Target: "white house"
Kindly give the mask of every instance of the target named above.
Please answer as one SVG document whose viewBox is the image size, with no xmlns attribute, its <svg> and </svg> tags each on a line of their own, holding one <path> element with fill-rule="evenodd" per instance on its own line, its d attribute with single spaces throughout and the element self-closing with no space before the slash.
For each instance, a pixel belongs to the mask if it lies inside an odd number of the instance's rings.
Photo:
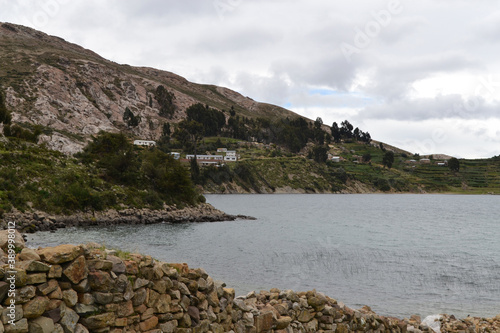
<svg viewBox="0 0 500 333">
<path fill-rule="evenodd" d="M 219 155 L 196 155 L 196 158 L 199 162 L 200 160 L 209 161 L 223 161 L 224 157 L 225 156 Z M 195 158 L 195 155 L 186 155 L 186 159 L 190 160 Z"/>
<path fill-rule="evenodd" d="M 237 151 L 226 151 L 226 154 L 224 158 L 225 161 L 236 161 L 238 160 L 238 156 L 236 152 Z"/>
<path fill-rule="evenodd" d="M 155 141 L 141 140 L 134 140 L 133 144 L 136 145 L 140 146 L 144 146 L 151 147 L 156 145 L 156 143 Z"/>
</svg>

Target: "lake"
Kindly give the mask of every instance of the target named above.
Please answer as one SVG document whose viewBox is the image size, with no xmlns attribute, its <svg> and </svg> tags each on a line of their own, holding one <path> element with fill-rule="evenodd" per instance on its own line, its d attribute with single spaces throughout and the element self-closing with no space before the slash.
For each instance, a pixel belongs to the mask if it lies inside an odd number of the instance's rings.
<svg viewBox="0 0 500 333">
<path fill-rule="evenodd" d="M 239 296 L 253 290 L 268 290 L 273 287 L 303 291 L 315 289 L 355 309 L 368 304 L 377 314 L 407 317 L 414 313 L 423 316 L 441 313 L 453 314 L 458 317 L 473 316 L 494 316 L 500 313 L 500 196 L 430 195 L 394 194 L 342 195 L 261 194 L 255 195 L 207 195 L 207 201 L 227 213 L 256 216 L 256 221 L 239 220 L 231 222 L 172 224 L 71 228 L 28 235 L 29 247 L 50 246 L 63 243 L 78 244 L 91 241 L 103 243 L 108 247 L 149 254 L 160 260 L 170 262 L 187 262 L 191 268 L 202 267 L 215 279 L 225 281 Z"/>
</svg>

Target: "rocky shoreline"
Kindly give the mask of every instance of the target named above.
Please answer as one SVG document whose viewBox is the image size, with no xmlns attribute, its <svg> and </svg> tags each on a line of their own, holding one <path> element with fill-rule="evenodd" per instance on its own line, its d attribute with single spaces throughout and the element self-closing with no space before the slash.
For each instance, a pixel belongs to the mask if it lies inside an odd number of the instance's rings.
<svg viewBox="0 0 500 333">
<path fill-rule="evenodd" d="M 358 309 L 351 309 L 341 302 L 316 291 L 298 292 L 287 290 L 272 289 L 268 291 L 252 292 L 244 296 L 236 297 L 234 289 L 227 287 L 223 282 L 215 281 L 202 269 L 192 269 L 186 264 L 166 263 L 158 261 L 147 255 L 123 253 L 105 248 L 99 244 L 63 245 L 34 249 L 27 248 L 20 233 L 10 230 L 0 231 L 0 332 L 83 333 L 93 332 L 130 333 L 224 333 L 303 333 L 312 332 L 335 333 L 361 332 L 384 333 L 435 333 L 475 333 L 500 331 L 500 315 L 490 319 L 471 317 L 460 319 L 447 315 L 433 316 L 422 320 L 417 316 L 401 319 L 376 315 L 368 306 Z M 11 268 L 13 258 L 11 248 L 15 248 L 15 262 Z"/>
<path fill-rule="evenodd" d="M 138 209 L 108 210 L 100 212 L 80 212 L 69 215 L 53 215 L 38 211 L 28 212 L 12 211 L 14 212 L 4 213 L 3 218 L 0 222 L 0 229 L 6 229 L 7 222 L 12 221 L 16 223 L 16 227 L 19 231 L 27 233 L 33 233 L 39 231 L 49 231 L 72 226 L 105 226 L 127 224 L 185 223 L 186 222 L 208 222 L 231 221 L 238 219 L 242 219 L 253 220 L 254 218 L 242 215 L 229 215 L 213 207 L 212 205 L 206 203 L 196 206 L 179 209 L 175 207 L 166 207 L 162 210 L 142 209 Z"/>
</svg>

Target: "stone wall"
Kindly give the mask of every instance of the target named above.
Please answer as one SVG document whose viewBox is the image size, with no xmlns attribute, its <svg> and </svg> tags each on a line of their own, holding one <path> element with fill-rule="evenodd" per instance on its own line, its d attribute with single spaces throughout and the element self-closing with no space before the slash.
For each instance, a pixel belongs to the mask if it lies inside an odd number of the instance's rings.
<svg viewBox="0 0 500 333">
<path fill-rule="evenodd" d="M 350 309 L 341 303 L 315 291 L 297 293 L 293 291 L 273 289 L 236 298 L 234 289 L 226 287 L 224 283 L 215 281 L 202 269 L 191 269 L 185 264 L 170 264 L 157 261 L 146 255 L 121 253 L 103 248 L 96 244 L 70 245 L 33 249 L 26 248 L 19 232 L 15 240 L 15 266 L 9 267 L 8 230 L 0 234 L 0 246 L 6 252 L 1 252 L 0 287 L 1 313 L 0 332 L 40 332 L 44 333 L 93 332 L 147 332 L 151 333 L 170 332 L 188 333 L 209 332 L 217 333 L 228 332 L 279 332 L 283 333 L 302 332 L 432 332 L 430 328 L 419 324 L 420 319 L 403 320 L 378 316 L 367 307 L 357 310 Z M 475 332 L 476 326 L 464 324 L 455 332 Z M 11 270 L 15 270 L 15 295 L 10 294 L 10 282 Z"/>
</svg>

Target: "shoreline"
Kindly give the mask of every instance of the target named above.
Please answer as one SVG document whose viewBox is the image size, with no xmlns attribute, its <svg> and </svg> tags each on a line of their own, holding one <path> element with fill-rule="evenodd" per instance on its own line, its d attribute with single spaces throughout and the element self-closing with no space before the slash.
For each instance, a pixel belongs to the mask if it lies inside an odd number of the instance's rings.
<svg viewBox="0 0 500 333">
<path fill-rule="evenodd" d="M 40 332 L 92 331 L 116 333 L 126 331 L 155 333 L 238 332 L 273 333 L 325 332 L 332 333 L 363 332 L 433 333 L 438 332 L 449 333 L 500 332 L 500 315 L 490 318 L 474 317 L 458 318 L 445 314 L 429 316 L 423 319 L 416 314 L 404 319 L 376 314 L 368 305 L 354 310 L 343 303 L 315 290 L 303 292 L 273 288 L 268 291 L 252 292 L 242 296 L 236 296 L 235 291 L 223 282 L 213 280 L 203 268 L 192 269 L 186 263 L 167 263 L 155 260 L 151 256 L 110 250 L 99 244 L 93 243 L 82 245 L 63 245 L 33 249 L 27 248 L 20 234 L 16 232 L 14 243 L 19 250 L 16 256 L 16 288 L 20 293 L 14 299 L 24 310 L 15 316 L 11 323 L 0 323 L 7 333 L 14 330 L 12 325 L 23 328 L 22 332 L 45 327 Z M 0 236 L 0 248 L 7 251 L 8 231 L 1 231 Z M 6 253 L 1 251 L 0 259 L 6 267 Z M 4 293 L 0 298 L 4 302 L 9 300 Z"/>
<path fill-rule="evenodd" d="M 8 221 L 15 221 L 19 231 L 26 233 L 33 233 L 39 231 L 51 231 L 62 228 L 77 226 L 101 226 L 122 225 L 126 224 L 133 225 L 167 223 L 192 223 L 233 221 L 238 219 L 255 220 L 253 217 L 242 215 L 231 215 L 213 207 L 211 204 L 205 203 L 196 206 L 179 209 L 175 207 L 169 207 L 159 210 L 144 208 L 139 209 L 131 208 L 120 210 L 111 209 L 100 212 L 79 212 L 69 215 L 54 215 L 40 211 L 26 212 L 25 213 L 17 211 L 4 213 L 0 227 L 5 230 Z"/>
</svg>

